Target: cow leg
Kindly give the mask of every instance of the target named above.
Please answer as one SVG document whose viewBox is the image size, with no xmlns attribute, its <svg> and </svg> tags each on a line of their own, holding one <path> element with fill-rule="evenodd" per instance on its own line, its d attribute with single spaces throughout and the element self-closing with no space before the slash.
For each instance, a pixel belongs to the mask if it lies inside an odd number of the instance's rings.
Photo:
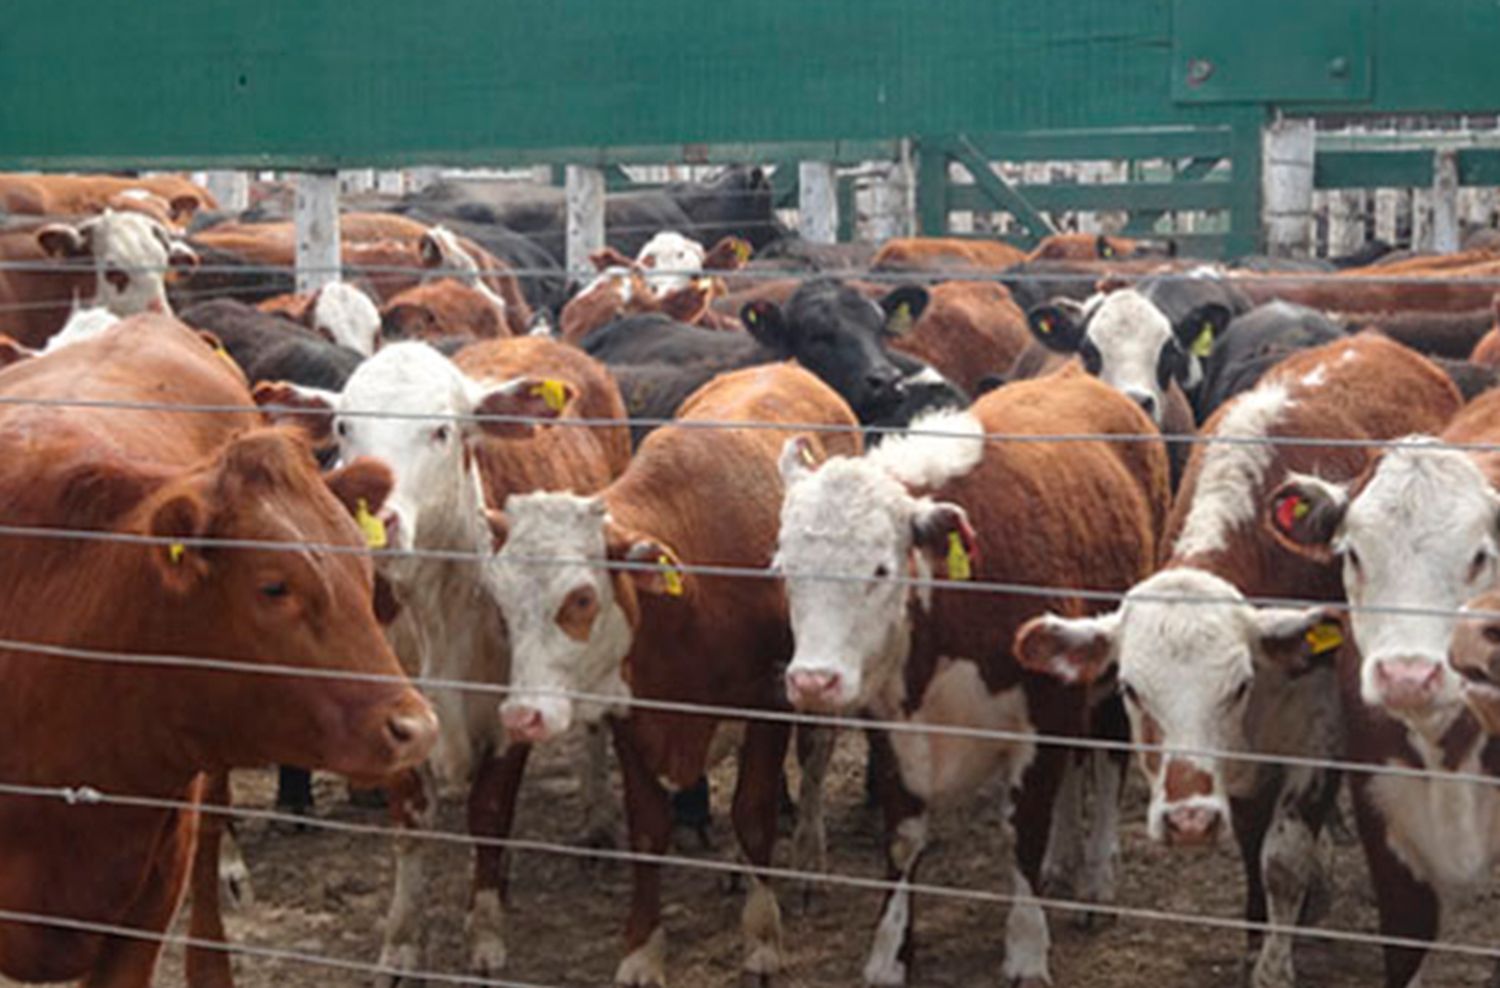
<svg viewBox="0 0 1500 988">
<path fill-rule="evenodd" d="M 197 846 L 194 850 L 191 873 L 191 903 L 189 932 L 194 941 L 226 943 L 220 900 L 221 881 L 225 871 L 224 854 L 228 818 L 221 813 L 205 812 L 200 815 Z M 229 956 L 227 951 L 189 945 L 185 953 L 186 981 L 194 988 L 231 988 L 233 982 Z M 227 771 L 208 776 L 202 802 L 207 807 L 230 807 L 231 797 Z M 243 861 L 235 850 L 234 855 L 242 869 Z"/>
<path fill-rule="evenodd" d="M 149 871 L 139 896 L 116 922 L 125 927 L 164 934 L 177 911 L 196 855 L 196 814 L 181 813 L 166 820 L 162 836 L 152 856 Z M 105 938 L 93 969 L 80 984 L 80 988 L 150 988 L 163 944 L 159 939 L 127 938 Z M 232 980 L 224 980 L 221 985 L 232 986 Z M 217 876 L 211 875 L 212 882 L 216 888 Z"/>
<path fill-rule="evenodd" d="M 783 790 L 783 770 L 790 728 L 784 723 L 751 722 L 747 727 L 740 752 L 737 780 L 731 814 L 741 848 L 752 867 L 763 868 L 769 866 L 777 837 L 781 794 Z M 784 966 L 780 912 L 774 892 L 758 874 L 752 874 L 741 919 L 746 951 L 742 969 L 748 983 L 768 986 Z"/>
<path fill-rule="evenodd" d="M 1368 792 L 1368 778 L 1361 773 L 1351 776 L 1357 826 L 1364 849 L 1377 901 L 1380 933 L 1385 936 L 1433 941 L 1438 933 L 1441 916 L 1440 900 L 1432 887 L 1414 875 L 1395 855 L 1387 844 L 1386 823 L 1378 808 L 1371 804 Z M 1427 954 L 1426 949 L 1386 946 L 1384 950 L 1386 988 L 1411 988 L 1416 984 Z"/>
<path fill-rule="evenodd" d="M 612 720 L 613 733 L 624 786 L 627 826 L 632 851 L 657 855 L 664 853 L 670 841 L 672 825 L 671 806 L 667 793 L 648 768 L 635 744 L 632 727 L 628 719 Z M 617 969 L 614 982 L 623 986 L 665 986 L 665 936 L 660 924 L 660 865 L 637 861 L 633 866 L 632 904 L 626 931 L 627 954 Z"/>
<path fill-rule="evenodd" d="M 1245 919 L 1251 923 L 1264 923 L 1267 919 L 1267 904 L 1262 861 L 1266 835 L 1269 828 L 1277 786 L 1267 783 L 1257 795 L 1247 799 L 1231 798 L 1230 803 L 1232 827 L 1240 853 L 1245 880 Z M 1247 931 L 1247 954 L 1244 963 L 1247 967 L 1259 955 L 1264 936 L 1258 931 Z"/>
<path fill-rule="evenodd" d="M 391 815 L 397 830 L 395 849 L 396 856 L 395 885 L 386 919 L 384 940 L 379 960 L 381 966 L 398 972 L 417 970 L 421 965 L 423 925 L 426 909 L 424 901 L 427 842 L 401 834 L 403 829 L 432 829 L 436 819 L 436 788 L 430 765 L 424 765 L 399 776 L 391 785 L 388 797 Z M 404 982 L 401 974 L 386 974 L 376 978 L 379 988 L 394 988 Z"/>
<path fill-rule="evenodd" d="M 1031 763 L 1022 776 L 1018 792 L 1014 792 L 1014 822 L 1010 828 L 1014 853 L 1012 894 L 1022 898 L 1034 896 L 1040 884 L 1042 864 L 1051 827 L 1052 810 L 1069 752 L 1055 745 L 1039 746 Z M 1048 963 L 1050 937 L 1046 917 L 1041 906 L 1033 902 L 1012 903 L 1007 919 L 1005 955 L 1002 970 L 1002 983 L 1017 988 L 1033 988 L 1051 984 Z"/>
<path fill-rule="evenodd" d="M 1116 898 L 1116 878 L 1120 854 L 1119 825 L 1121 797 L 1129 756 L 1119 752 L 1094 751 L 1089 754 L 1086 764 L 1092 797 L 1090 823 L 1084 847 L 1083 864 L 1079 894 L 1084 901 L 1097 904 L 1113 904 Z M 1084 913 L 1087 920 L 1083 925 L 1091 927 L 1099 925 L 1108 918 L 1098 913 Z"/>
<path fill-rule="evenodd" d="M 586 847 L 607 848 L 615 847 L 614 828 L 615 813 L 612 802 L 609 781 L 609 759 L 605 726 L 601 721 L 586 724 L 584 736 L 584 760 L 580 780 L 580 795 L 583 803 L 584 827 L 581 841 Z"/>
<path fill-rule="evenodd" d="M 1293 926 L 1299 923 L 1309 889 L 1317 873 L 1317 831 L 1332 799 L 1330 793 L 1336 791 L 1337 779 L 1328 773 L 1309 769 L 1289 769 L 1277 798 L 1272 818 L 1264 839 L 1258 864 L 1263 877 L 1269 921 L 1273 926 Z M 1285 933 L 1266 934 L 1251 980 L 1252 988 L 1293 988 L 1295 981 L 1293 961 L 1293 938 Z"/>
<path fill-rule="evenodd" d="M 471 971 L 482 976 L 496 974 L 506 967 L 507 953 L 504 938 L 504 904 L 507 899 L 505 849 L 492 844 L 476 844 L 474 882 L 465 928 Z M 477 838 L 500 839 L 510 836 L 517 797 L 531 745 L 511 745 L 500 758 L 489 752 L 482 760 L 471 787 L 468 810 L 469 833 Z"/>
<path fill-rule="evenodd" d="M 904 986 L 909 978 L 915 955 L 913 935 L 915 921 L 914 900 L 908 886 L 914 882 L 918 865 L 927 843 L 927 820 L 925 804 L 910 793 L 900 779 L 887 734 L 871 730 L 865 733 L 870 742 L 870 761 L 876 768 L 874 781 L 885 819 L 887 850 L 887 876 L 898 884 L 886 895 L 872 946 L 863 971 L 864 983 L 871 986 Z"/>
<path fill-rule="evenodd" d="M 1042 872 L 1041 887 L 1047 895 L 1070 900 L 1079 894 L 1078 886 L 1083 866 L 1085 835 L 1085 781 L 1089 752 L 1070 753 L 1064 762 L 1063 777 L 1058 787 Z"/>
<path fill-rule="evenodd" d="M 797 818 L 793 836 L 792 868 L 801 871 L 822 873 L 827 870 L 826 828 L 824 815 L 823 788 L 836 737 L 834 729 L 803 724 L 796 728 L 798 761 L 801 772 L 797 805 Z M 803 883 L 802 900 L 804 908 L 810 903 L 816 882 Z"/>
</svg>

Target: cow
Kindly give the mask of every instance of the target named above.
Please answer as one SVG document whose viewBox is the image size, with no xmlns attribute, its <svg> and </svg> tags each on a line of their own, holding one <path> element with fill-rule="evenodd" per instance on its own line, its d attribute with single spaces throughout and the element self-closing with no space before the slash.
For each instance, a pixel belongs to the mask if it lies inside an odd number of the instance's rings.
<svg viewBox="0 0 1500 988">
<path fill-rule="evenodd" d="M 1273 301 L 1234 316 L 1213 346 L 1203 366 L 1203 379 L 1191 397 L 1197 421 L 1205 422 L 1230 398 L 1253 387 L 1265 373 L 1292 353 L 1332 342 L 1346 335 L 1344 329 L 1323 313 L 1292 303 Z"/>
<path fill-rule="evenodd" d="M 158 223 L 139 213 L 106 212 L 77 222 L 53 222 L 0 231 L 0 310 L 6 311 L 6 332 L 23 345 L 39 349 L 68 319 L 74 306 L 103 307 L 121 317 L 148 311 L 171 312 L 164 289 L 164 274 L 170 270 L 195 267 L 198 255 Z"/>
<path fill-rule="evenodd" d="M 381 312 L 366 293 L 354 285 L 341 281 L 333 281 L 307 293 L 284 295 L 265 300 L 257 305 L 261 311 L 281 315 L 313 331 L 330 342 L 367 356 L 374 352 L 381 332 Z"/>
<path fill-rule="evenodd" d="M 213 334 L 252 383 L 284 380 L 303 386 L 337 392 L 364 358 L 359 352 L 330 342 L 295 322 L 232 299 L 215 299 L 190 305 L 181 312 L 182 321 L 195 328 Z"/>
<path fill-rule="evenodd" d="M 1099 234 L 1071 233 L 1059 233 L 1046 236 L 1026 258 L 1030 261 L 1104 261 L 1109 262 L 1155 258 L 1174 258 L 1178 250 L 1174 241 L 1153 241 Z"/>
<path fill-rule="evenodd" d="M 16 214 L 46 216 L 85 216 L 101 213 L 107 209 L 140 211 L 162 223 L 178 226 L 188 221 L 200 210 L 218 208 L 218 202 L 207 190 L 180 176 L 123 177 L 110 175 L 34 174 L 30 175 L 0 174 L 0 211 Z"/>
<path fill-rule="evenodd" d="M 1347 622 L 1360 659 L 1341 668 L 1340 684 L 1347 713 L 1350 758 L 1376 766 L 1399 765 L 1436 771 L 1487 772 L 1500 765 L 1500 741 L 1488 736 L 1463 702 L 1462 677 L 1447 665 L 1462 605 L 1498 582 L 1496 526 L 1500 456 L 1491 451 L 1455 449 L 1446 444 L 1493 444 L 1500 439 L 1500 393 L 1490 392 L 1464 408 L 1440 432 L 1434 427 L 1414 431 L 1439 434 L 1441 445 L 1419 436 L 1390 447 L 1367 474 L 1357 478 L 1302 476 L 1290 477 L 1266 499 L 1267 524 L 1286 547 L 1330 568 L 1339 567 L 1351 610 Z M 1372 877 L 1383 935 L 1429 941 L 1439 935 L 1445 906 L 1457 905 L 1462 894 L 1488 878 L 1500 847 L 1500 791 L 1486 785 L 1358 772 L 1350 777 L 1359 832 Z M 1418 984 L 1427 950 L 1389 946 L 1385 948 L 1385 983 L 1390 988 Z M 1378 386 L 1404 404 L 1421 400 L 1385 379 Z"/>
<path fill-rule="evenodd" d="M 993 240 L 938 237 L 891 238 L 882 244 L 870 264 L 870 270 L 878 272 L 922 272 L 942 274 L 950 273 L 999 272 L 1026 259 L 1026 252 L 1010 244 Z"/>
<path fill-rule="evenodd" d="M 462 340 L 470 342 L 514 336 L 507 320 L 507 308 L 503 303 L 497 306 L 493 294 L 447 277 L 434 281 L 428 281 L 401 292 L 389 299 L 379 313 L 378 335 L 382 343 L 414 340 L 435 343 L 442 340 Z"/>
<path fill-rule="evenodd" d="M 1226 404 L 1206 426 L 1169 520 L 1164 564 L 1156 574 L 1132 587 L 1118 610 L 1091 617 L 1048 615 L 1031 621 L 1017 635 L 1016 654 L 1027 667 L 1072 682 L 1097 682 L 1115 669 L 1137 744 L 1154 746 L 1139 756 L 1150 791 L 1146 830 L 1152 839 L 1176 846 L 1209 844 L 1232 829 L 1245 866 L 1247 920 L 1296 926 L 1316 872 L 1316 839 L 1337 793 L 1337 776 L 1323 769 L 1266 766 L 1203 754 L 1207 751 L 1337 757 L 1344 725 L 1334 662 L 1349 656 L 1335 609 L 1345 593 L 1336 566 L 1288 550 L 1261 521 L 1259 505 L 1289 477 L 1315 474 L 1337 483 L 1361 475 L 1375 451 L 1347 441 L 1388 440 L 1414 429 L 1435 429 L 1459 408 L 1459 396 L 1444 375 L 1422 357 L 1376 334 L 1364 334 L 1295 354 L 1266 374 L 1256 387 Z M 1254 959 L 1252 985 L 1286 987 L 1295 984 L 1290 935 L 1267 934 Z M 1250 601 L 1266 597 L 1320 602 L 1307 607 L 1255 607 Z M 1294 503 L 1286 510 L 1302 524 L 1302 514 Z M 1162 752 L 1157 745 L 1193 753 Z M 1338 444 L 1307 443 L 1324 437 Z"/>
<path fill-rule="evenodd" d="M 511 691 L 500 709 L 509 734 L 522 742 L 546 742 L 579 720 L 609 719 L 625 787 L 626 812 L 632 848 L 660 855 L 667 847 L 672 822 L 665 784 L 682 788 L 702 778 L 719 720 L 629 707 L 630 698 L 784 710 L 775 673 L 792 651 L 785 600 L 774 580 L 685 572 L 684 566 L 711 565 L 764 570 L 771 562 L 782 490 L 777 464 L 780 447 L 799 427 L 834 428 L 807 440 L 808 454 L 858 452 L 856 421 L 849 407 L 826 385 L 801 368 L 774 363 L 724 374 L 690 397 L 675 422 L 648 437 L 623 475 L 593 498 L 552 492 L 510 497 L 493 524 L 498 551 L 484 573 L 513 638 Z M 740 846 L 752 867 L 767 867 L 776 837 L 781 775 L 789 728 L 783 721 L 752 720 L 745 724 L 732 815 Z M 660 921 L 658 867 L 642 862 L 636 866 L 624 957 L 614 977 L 618 985 L 664 985 L 665 933 Z M 765 983 L 783 968 L 779 909 L 773 892 L 760 876 L 752 875 L 742 917 L 746 975 Z M 609 696 L 605 704 L 575 702 L 567 692 Z M 630 569 L 605 569 L 611 562 L 635 565 Z M 729 425 L 694 429 L 695 422 Z M 553 565 L 527 565 L 541 556 Z"/>
<path fill-rule="evenodd" d="M 628 266 L 612 265 L 605 267 L 563 307 L 560 317 L 560 339 L 578 345 L 595 331 L 629 316 L 655 313 L 680 324 L 718 328 L 723 322 L 714 318 L 710 305 L 723 291 L 723 283 L 712 277 L 694 278 L 660 293 L 654 288 L 647 272 L 632 262 Z"/>
<path fill-rule="evenodd" d="M 143 663 L 82 662 L 9 648 L 0 654 L 9 742 L 0 753 L 0 774 L 9 782 L 42 786 L 90 786 L 109 796 L 200 802 L 205 773 L 282 759 L 378 779 L 425 758 L 438 730 L 431 709 L 405 681 L 371 611 L 372 571 L 353 512 L 378 510 L 391 478 L 384 468 L 363 460 L 322 479 L 301 440 L 286 431 L 262 428 L 241 375 L 215 355 L 199 336 L 165 316 L 142 314 L 89 341 L 8 368 L 0 377 L 7 404 L 0 412 L 0 516 L 10 526 L 93 530 L 126 540 L 66 541 L 8 536 L 0 561 L 10 604 L 0 617 L 5 639 L 126 655 L 199 657 L 241 664 L 221 671 Z M 164 935 L 180 903 L 200 821 L 198 811 L 103 804 L 91 807 L 7 798 L 0 802 L 0 908 L 138 928 L 148 939 L 110 938 L 88 930 L 0 923 L 0 973 L 24 981 L 86 980 L 88 984 L 150 985 Z M 143 408 L 24 404 L 57 400 L 151 405 Z M 189 951 L 188 980 L 206 984 L 203 955 Z M 323 549 L 252 548 L 254 543 L 290 541 Z M 221 406 L 223 413 L 193 413 L 172 405 Z M 252 543 L 232 550 L 198 542 L 202 539 Z M 287 666 L 320 675 L 278 675 Z"/>
<path fill-rule="evenodd" d="M 468 347 L 452 361 L 419 342 L 390 343 L 361 365 L 337 394 L 278 383 L 257 386 L 256 401 L 308 429 L 316 442 L 335 442 L 343 460 L 372 455 L 391 465 L 395 481 L 385 508 L 385 532 L 393 548 L 428 552 L 487 553 L 491 544 L 484 508 L 502 504 L 509 495 L 536 489 L 593 492 L 624 471 L 630 454 L 619 395 L 604 369 L 576 349 L 539 337 L 489 341 Z M 474 561 L 414 556 L 383 561 L 379 572 L 401 612 L 391 630 L 399 655 L 428 679 L 504 683 L 513 657 L 497 610 L 481 586 Z M 404 777 L 391 793 L 391 811 L 399 828 L 432 826 L 439 788 L 469 792 L 471 832 L 484 837 L 507 836 L 527 752 L 523 745 L 505 749 L 496 701 L 492 694 L 438 690 L 432 697 L 443 725 L 432 765 Z M 428 865 L 421 842 L 400 842 L 397 849 L 397 876 L 385 930 L 381 964 L 402 972 L 419 968 L 424 922 L 422 898 Z M 478 854 L 466 928 L 469 967 L 480 975 L 497 973 L 506 963 L 502 910 L 503 870 L 500 853 L 488 847 Z M 601 761 L 584 777 L 589 790 L 590 840 L 607 834 Z M 607 426 L 544 426 L 477 418 L 510 414 L 619 423 Z"/>
<path fill-rule="evenodd" d="M 891 348 L 919 358 L 961 389 L 974 394 L 986 375 L 1007 372 L 1031 340 L 1025 313 L 1014 303 L 1006 287 L 994 282 L 949 281 L 929 289 L 929 302 L 909 332 L 892 340 Z"/>
<path fill-rule="evenodd" d="M 943 582 L 972 579 L 1065 588 L 1124 589 L 1150 572 L 1169 494 L 1165 450 L 1140 407 L 1089 376 L 1072 369 L 1048 380 L 1017 383 L 986 394 L 967 411 L 920 420 L 921 432 L 888 442 L 864 457 L 809 462 L 800 443 L 787 444 L 780 462 L 786 486 L 775 565 L 785 580 L 796 649 L 784 676 L 787 696 L 798 710 L 867 714 L 881 721 L 1071 735 L 1086 733 L 1089 707 L 1085 694 L 1023 671 L 1011 653 L 1011 640 L 1021 623 L 1047 606 L 1039 597 L 989 595 L 948 588 Z M 880 777 L 890 876 L 900 884 L 888 895 L 863 975 L 867 985 L 904 985 L 913 962 L 911 880 L 927 843 L 927 808 L 972 795 L 981 782 L 998 774 L 1012 800 L 1009 869 L 1015 894 L 1024 898 L 1039 888 L 1054 796 L 1066 756 L 1059 748 L 892 730 L 882 741 L 895 768 Z M 1020 901 L 1007 919 L 1003 984 L 1032 986 L 1049 983 L 1047 923 L 1039 906 Z M 986 442 L 990 434 L 1041 436 L 1054 434 L 1118 435 L 1131 441 Z M 1076 613 L 1091 607 L 1059 589 L 1060 605 Z"/>
<path fill-rule="evenodd" d="M 1500 648 L 1496 648 L 1500 640 L 1500 591 L 1491 590 L 1466 603 L 1463 610 L 1469 614 L 1463 618 L 1453 636 L 1449 651 L 1449 666 L 1462 680 L 1460 687 L 1463 698 L 1476 718 L 1491 736 L 1500 734 Z M 1484 771 L 1492 775 L 1500 775 L 1500 760 L 1491 758 L 1483 764 Z"/>
</svg>

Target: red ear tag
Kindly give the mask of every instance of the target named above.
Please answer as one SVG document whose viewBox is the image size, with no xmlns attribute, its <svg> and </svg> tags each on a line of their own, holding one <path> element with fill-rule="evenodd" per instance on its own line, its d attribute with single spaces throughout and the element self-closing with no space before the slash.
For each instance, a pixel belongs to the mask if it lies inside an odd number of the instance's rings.
<svg viewBox="0 0 1500 988">
<path fill-rule="evenodd" d="M 1295 528 L 1295 523 L 1305 517 L 1310 512 L 1310 507 L 1300 495 L 1292 494 L 1281 499 L 1277 504 L 1275 510 L 1276 525 L 1284 532 L 1290 533 Z"/>
</svg>

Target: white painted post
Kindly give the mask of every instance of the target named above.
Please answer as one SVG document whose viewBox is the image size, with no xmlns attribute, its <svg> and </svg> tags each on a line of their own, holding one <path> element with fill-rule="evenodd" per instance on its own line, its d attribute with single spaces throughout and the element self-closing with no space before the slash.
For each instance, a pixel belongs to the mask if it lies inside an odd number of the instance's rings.
<svg viewBox="0 0 1500 988">
<path fill-rule="evenodd" d="M 218 202 L 221 209 L 233 212 L 241 212 L 248 208 L 250 176 L 248 172 L 238 171 L 211 170 L 206 173 L 205 186 Z"/>
<path fill-rule="evenodd" d="M 1459 180 L 1456 151 L 1451 148 L 1436 150 L 1434 158 L 1433 209 L 1433 249 L 1439 253 L 1453 253 L 1459 249 L 1460 241 L 1457 194 Z"/>
<path fill-rule="evenodd" d="M 408 169 L 406 177 L 407 191 L 418 192 L 437 182 L 441 176 L 441 169 L 431 166 L 421 166 Z"/>
<path fill-rule="evenodd" d="M 593 272 L 588 256 L 605 246 L 605 178 L 602 169 L 583 166 L 567 165 L 565 179 L 566 215 L 566 267 L 574 277 L 584 278 Z"/>
<path fill-rule="evenodd" d="M 1329 193 L 1328 232 L 1327 254 L 1331 257 L 1346 256 L 1359 250 L 1365 244 L 1365 195 L 1363 190 L 1337 190 Z"/>
<path fill-rule="evenodd" d="M 370 192 L 374 188 L 375 182 L 374 169 L 350 169 L 339 172 L 339 180 L 341 192 L 345 194 L 357 195 Z"/>
<path fill-rule="evenodd" d="M 1315 152 L 1315 126 L 1312 120 L 1277 119 L 1266 126 L 1263 143 L 1263 223 L 1268 253 L 1274 256 L 1309 255 L 1312 242 L 1313 164 Z"/>
<path fill-rule="evenodd" d="M 864 237 L 877 244 L 893 238 L 909 236 L 914 227 L 914 218 L 908 207 L 909 200 L 908 187 L 909 177 L 899 162 L 878 162 L 871 167 L 872 174 L 869 190 L 869 224 Z"/>
<path fill-rule="evenodd" d="M 798 167 L 799 183 L 799 207 L 798 230 L 803 239 L 813 243 L 832 244 L 837 240 L 838 211 L 835 165 L 824 162 L 800 162 Z"/>
<path fill-rule="evenodd" d="M 1393 246 L 1398 242 L 1398 217 L 1401 193 L 1398 189 L 1376 189 L 1374 195 L 1375 237 Z"/>
<path fill-rule="evenodd" d="M 298 292 L 309 292 L 339 279 L 341 259 L 339 220 L 339 188 L 338 173 L 334 171 L 300 172 L 296 178 L 294 205 L 294 220 L 296 240 L 296 288 Z"/>
<path fill-rule="evenodd" d="M 1413 188 L 1411 192 L 1411 249 L 1420 252 L 1430 252 L 1434 249 L 1433 208 L 1433 193 L 1431 188 Z"/>
<path fill-rule="evenodd" d="M 375 176 L 375 187 L 378 194 L 399 196 L 404 194 L 406 190 L 405 174 L 400 170 L 378 170 Z"/>
</svg>

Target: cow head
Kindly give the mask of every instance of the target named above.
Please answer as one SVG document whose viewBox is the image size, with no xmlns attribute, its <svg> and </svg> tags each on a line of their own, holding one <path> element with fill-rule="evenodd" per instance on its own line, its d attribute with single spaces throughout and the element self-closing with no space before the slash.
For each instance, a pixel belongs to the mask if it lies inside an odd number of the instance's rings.
<svg viewBox="0 0 1500 988">
<path fill-rule="evenodd" d="M 502 415 L 557 417 L 576 394 L 569 384 L 523 377 L 502 383 L 481 383 L 468 378 L 447 358 L 423 343 L 394 343 L 357 367 L 338 394 L 283 383 L 259 385 L 255 391 L 256 402 L 306 429 L 316 445 L 331 441 L 337 445 L 342 463 L 369 456 L 389 465 L 395 481 L 382 520 L 390 547 L 405 550 L 417 546 L 474 549 L 484 544 L 480 513 L 483 503 L 473 456 L 467 445 L 482 438 L 523 438 L 532 434 L 532 426 L 524 423 L 465 420 L 468 416 Z M 387 574 L 399 583 L 398 567 L 392 566 Z"/>
<path fill-rule="evenodd" d="M 1450 647 L 1449 662 L 1452 669 L 1462 680 L 1462 697 L 1489 734 L 1500 734 L 1500 591 L 1490 591 L 1471 601 L 1463 609 L 1470 614 L 1461 620 Z"/>
<path fill-rule="evenodd" d="M 1065 618 L 1050 614 L 1032 619 L 1018 631 L 1013 653 L 1024 667 L 1073 683 L 1094 682 L 1116 673 L 1137 744 L 1183 750 L 1140 752 L 1139 765 L 1150 786 L 1148 833 L 1154 840 L 1183 845 L 1206 844 L 1227 833 L 1229 796 L 1248 794 L 1253 765 L 1204 755 L 1202 751 L 1244 751 L 1253 748 L 1250 734 L 1276 734 L 1276 724 L 1285 720 L 1285 733 L 1305 731 L 1306 704 L 1318 695 L 1313 689 L 1298 689 L 1298 679 L 1317 665 L 1329 669 L 1343 639 L 1335 616 L 1320 609 L 1252 608 L 1234 586 L 1209 572 L 1188 568 L 1167 569 L 1134 587 L 1116 612 L 1094 617 Z"/>
<path fill-rule="evenodd" d="M 576 716 L 592 722 L 605 712 L 599 704 L 577 703 L 563 692 L 625 697 L 629 692 L 621 665 L 630 649 L 641 595 L 679 599 L 680 606 L 691 606 L 692 577 L 682 573 L 676 551 L 655 536 L 622 528 L 610 519 L 603 501 L 558 492 L 509 496 L 503 514 L 491 520 L 497 552 L 485 571 L 485 581 L 503 613 L 512 645 L 511 693 L 501 706 L 502 720 L 513 739 L 542 742 L 568 730 Z M 606 560 L 629 564 L 629 568 L 609 569 Z"/>
<path fill-rule="evenodd" d="M 307 314 L 309 328 L 336 344 L 367 356 L 374 353 L 381 328 L 381 315 L 374 303 L 366 293 L 353 285 L 339 280 L 320 287 L 315 294 Z"/>
<path fill-rule="evenodd" d="M 162 709 L 162 722 L 185 724 L 183 745 L 200 767 L 254 765 L 273 761 L 326 767 L 360 777 L 379 778 L 422 762 L 436 740 L 437 724 L 429 705 L 407 684 L 372 612 L 373 571 L 352 514 L 379 511 L 392 479 L 383 465 L 361 460 L 322 478 L 303 444 L 283 430 L 256 430 L 233 440 L 211 463 L 165 480 L 143 498 L 136 512 L 141 532 L 165 541 L 147 547 L 143 563 L 163 600 L 145 610 L 153 639 L 169 651 L 354 674 L 379 674 L 388 681 L 169 670 L 171 695 L 184 709 Z M 196 545 L 194 539 L 239 542 L 234 548 Z M 274 542 L 262 550 L 244 544 Z"/>
<path fill-rule="evenodd" d="M 1035 339 L 1056 352 L 1078 355 L 1086 371 L 1133 399 L 1160 426 L 1168 390 L 1174 382 L 1187 389 L 1195 386 L 1202 378 L 1202 360 L 1231 317 L 1229 309 L 1216 303 L 1205 304 L 1191 312 L 1175 327 L 1155 304 L 1134 289 L 1123 289 L 1095 296 L 1082 305 L 1068 300 L 1057 300 L 1032 309 L 1027 318 Z"/>
<path fill-rule="evenodd" d="M 782 451 L 781 472 L 786 487 L 775 566 L 785 579 L 795 650 L 785 676 L 788 699 L 798 709 L 832 712 L 851 711 L 900 688 L 901 670 L 909 648 L 910 606 L 917 601 L 930 601 L 930 589 L 916 590 L 904 578 L 967 578 L 978 544 L 963 507 L 914 495 L 883 465 L 880 450 L 862 459 L 835 458 L 818 467 L 808 442 L 793 438 Z"/>
<path fill-rule="evenodd" d="M 746 303 L 740 318 L 754 339 L 782 359 L 793 359 L 834 388 L 848 402 L 862 422 L 871 422 L 901 402 L 901 372 L 886 353 L 885 346 L 890 338 L 905 333 L 919 318 L 929 299 L 926 290 L 910 285 L 893 290 L 877 305 L 854 288 L 833 279 L 821 278 L 803 283 L 793 294 L 784 308 L 766 300 Z"/>
<path fill-rule="evenodd" d="M 658 292 L 667 292 L 686 286 L 704 267 L 706 252 L 702 244 L 674 231 L 662 231 L 653 236 L 639 251 L 635 261 L 643 268 L 648 269 L 647 279 Z"/>
<path fill-rule="evenodd" d="M 1342 558 L 1345 593 L 1351 607 L 1351 630 L 1362 657 L 1360 688 L 1364 703 L 1382 708 L 1426 734 L 1438 736 L 1458 709 L 1459 682 L 1446 663 L 1456 622 L 1451 612 L 1496 583 L 1497 528 L 1500 500 L 1475 461 L 1465 452 L 1434 448 L 1428 442 L 1413 438 L 1388 450 L 1361 485 L 1341 486 L 1305 476 L 1293 476 L 1270 495 L 1265 523 L 1286 548 L 1318 561 Z"/>
<path fill-rule="evenodd" d="M 170 312 L 164 286 L 165 272 L 171 268 L 196 267 L 199 258 L 189 246 L 175 239 L 163 225 L 140 213 L 108 211 L 77 224 L 51 223 L 37 230 L 36 239 L 46 253 L 56 259 L 90 264 L 97 275 L 94 297 L 84 300 L 87 305 L 102 307 L 122 317 L 147 311 Z"/>
<path fill-rule="evenodd" d="M 420 284 L 395 295 L 387 302 L 380 316 L 379 332 L 382 342 L 415 341 L 435 342 L 452 338 L 493 339 L 510 335 L 503 308 L 497 308 L 489 295 L 454 279 L 445 278 Z"/>
</svg>

